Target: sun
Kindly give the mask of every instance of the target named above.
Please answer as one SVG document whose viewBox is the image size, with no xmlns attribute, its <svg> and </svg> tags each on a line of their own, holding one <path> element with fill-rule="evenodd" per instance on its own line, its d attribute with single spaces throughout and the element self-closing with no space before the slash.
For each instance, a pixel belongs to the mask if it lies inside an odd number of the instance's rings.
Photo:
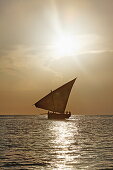
<svg viewBox="0 0 113 170">
<path fill-rule="evenodd" d="M 83 47 L 85 43 L 81 37 L 69 35 L 60 35 L 60 36 L 56 38 L 55 44 L 54 48 L 56 56 L 60 57 L 67 56 L 72 56 L 78 53 Z"/>
<path fill-rule="evenodd" d="M 59 59 L 64 57 L 67 58 L 65 57 L 69 58 L 72 57 L 73 59 L 73 57 L 77 59 L 78 61 L 79 59 L 81 54 L 86 53 L 89 51 L 91 51 L 92 48 L 98 40 L 98 37 L 95 35 L 85 34 L 87 35 L 83 34 L 78 35 L 76 34 L 70 34 L 72 33 L 68 34 L 62 33 L 63 34 L 58 34 L 58 36 L 55 36 L 50 46 L 50 54 L 53 60 L 54 59 Z"/>
</svg>

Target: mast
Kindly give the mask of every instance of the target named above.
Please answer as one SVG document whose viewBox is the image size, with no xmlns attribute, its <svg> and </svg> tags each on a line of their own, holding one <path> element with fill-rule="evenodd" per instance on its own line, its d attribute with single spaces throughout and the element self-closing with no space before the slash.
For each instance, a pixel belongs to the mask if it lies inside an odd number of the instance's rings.
<svg viewBox="0 0 113 170">
<path fill-rule="evenodd" d="M 55 111 L 55 107 L 53 94 L 52 90 L 51 89 L 51 93 L 53 105 L 53 114 Z"/>
</svg>

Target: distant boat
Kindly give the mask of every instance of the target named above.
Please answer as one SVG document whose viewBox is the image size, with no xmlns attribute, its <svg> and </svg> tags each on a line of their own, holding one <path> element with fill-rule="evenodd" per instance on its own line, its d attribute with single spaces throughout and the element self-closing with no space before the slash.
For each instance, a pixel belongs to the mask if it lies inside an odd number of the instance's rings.
<svg viewBox="0 0 113 170">
<path fill-rule="evenodd" d="M 71 116 L 71 112 L 65 112 L 66 107 L 70 93 L 74 83 L 77 78 L 74 79 L 65 84 L 53 91 L 52 91 L 47 95 L 34 104 L 37 107 L 43 109 L 48 110 L 48 119 L 65 119 L 70 117 Z"/>
</svg>

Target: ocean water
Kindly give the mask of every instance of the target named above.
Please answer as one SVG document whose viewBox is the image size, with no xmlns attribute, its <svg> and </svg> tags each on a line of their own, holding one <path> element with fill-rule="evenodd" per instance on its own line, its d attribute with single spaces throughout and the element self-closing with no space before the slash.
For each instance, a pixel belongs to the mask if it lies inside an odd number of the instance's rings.
<svg viewBox="0 0 113 170">
<path fill-rule="evenodd" d="M 0 116 L 0 170 L 62 170 L 60 169 L 69 170 L 77 170 L 81 169 L 84 170 L 113 169 L 113 116 L 86 116 L 74 115 L 68 120 L 56 121 L 58 120 L 48 120 L 46 115 L 39 115 L 35 116 Z"/>
</svg>

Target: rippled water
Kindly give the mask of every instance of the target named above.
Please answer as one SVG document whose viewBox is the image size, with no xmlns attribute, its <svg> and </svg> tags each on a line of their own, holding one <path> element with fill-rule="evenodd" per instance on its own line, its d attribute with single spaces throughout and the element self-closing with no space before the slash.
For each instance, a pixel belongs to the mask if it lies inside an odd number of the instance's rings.
<svg viewBox="0 0 113 170">
<path fill-rule="evenodd" d="M 54 170 L 59 169 L 71 170 L 86 169 L 90 170 L 103 169 L 113 169 L 113 116 L 82 116 L 74 115 L 68 120 L 61 121 L 53 120 L 48 120 L 45 115 L 41 115 L 37 116 L 0 116 L 0 170 L 36 170 L 47 169 Z"/>
</svg>

